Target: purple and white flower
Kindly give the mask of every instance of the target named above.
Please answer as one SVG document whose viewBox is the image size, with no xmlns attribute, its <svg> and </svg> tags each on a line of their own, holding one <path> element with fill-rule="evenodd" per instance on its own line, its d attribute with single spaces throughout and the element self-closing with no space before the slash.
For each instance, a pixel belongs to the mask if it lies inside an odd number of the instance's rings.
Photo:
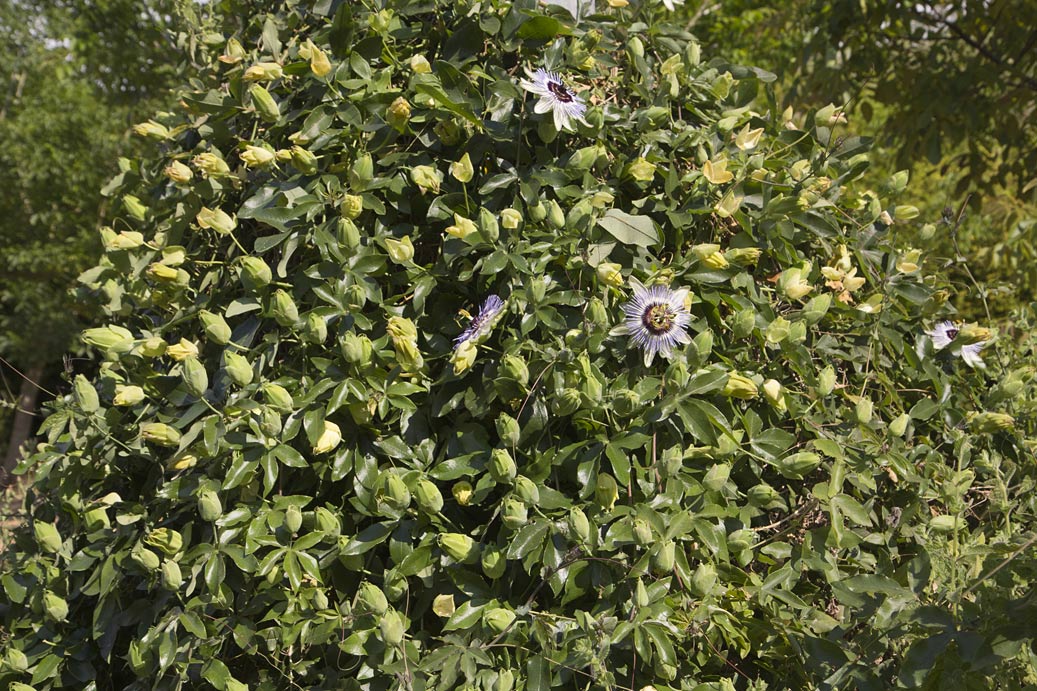
<svg viewBox="0 0 1037 691">
<path fill-rule="evenodd" d="M 470 341 L 478 343 L 484 339 L 490 332 L 503 312 L 505 301 L 496 295 L 489 295 L 484 301 L 477 315 L 472 320 L 464 331 L 454 339 L 454 351 L 463 344 Z"/>
<path fill-rule="evenodd" d="M 615 332 L 630 335 L 633 344 L 643 349 L 645 366 L 650 366 L 657 353 L 668 360 L 678 345 L 685 345 L 691 341 L 686 330 L 691 321 L 690 313 L 685 305 L 689 292 L 686 288 L 676 290 L 660 285 L 645 286 L 632 277 L 630 283 L 634 290 L 634 297 L 622 307 L 625 317 L 624 323 Z"/>
<path fill-rule="evenodd" d="M 924 331 L 931 341 L 935 351 L 939 351 L 949 347 L 949 352 L 955 356 L 960 356 L 965 363 L 974 368 L 984 368 L 985 364 L 980 354 L 981 350 L 990 342 L 985 340 L 967 344 L 955 343 L 960 331 L 957 325 L 950 321 L 939 322 L 932 330 Z M 920 356 L 924 347 L 924 342 L 919 346 Z"/>
<path fill-rule="evenodd" d="M 583 100 L 567 87 L 558 74 L 540 68 L 533 72 L 525 70 L 530 79 L 520 79 L 520 85 L 525 89 L 537 95 L 539 99 L 534 108 L 535 112 L 539 114 L 551 112 L 554 120 L 555 128 L 560 131 L 564 129 L 574 129 L 571 125 L 571 120 L 576 120 L 586 125 L 584 118 L 586 106 Z"/>
</svg>

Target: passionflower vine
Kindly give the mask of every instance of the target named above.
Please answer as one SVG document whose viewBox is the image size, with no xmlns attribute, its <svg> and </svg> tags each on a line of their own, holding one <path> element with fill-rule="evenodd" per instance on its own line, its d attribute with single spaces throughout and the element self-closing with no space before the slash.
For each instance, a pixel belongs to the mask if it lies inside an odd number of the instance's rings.
<svg viewBox="0 0 1037 691">
<path fill-rule="evenodd" d="M 674 290 L 662 285 L 645 286 L 632 277 L 630 281 L 634 291 L 634 297 L 623 306 L 625 321 L 616 332 L 628 334 L 634 344 L 643 349 L 645 365 L 649 367 L 657 354 L 669 359 L 675 347 L 691 342 L 686 330 L 692 318 L 685 304 L 690 290 L 684 288 Z"/>
<path fill-rule="evenodd" d="M 980 355 L 980 351 L 989 343 L 989 331 L 975 327 L 959 329 L 957 325 L 950 321 L 942 321 L 931 330 L 924 332 L 929 336 L 934 350 L 939 351 L 950 346 L 951 355 L 959 355 L 965 363 L 972 367 L 984 368 L 985 364 Z M 920 351 L 924 349 L 924 342 L 919 347 Z M 964 333 L 968 329 L 968 334 Z"/>
<path fill-rule="evenodd" d="M 478 313 L 463 332 L 454 339 L 455 350 L 468 342 L 478 343 L 488 335 L 504 310 L 505 302 L 498 295 L 489 295 L 484 301 Z"/>
<path fill-rule="evenodd" d="M 540 97 L 533 110 L 539 114 L 551 112 L 554 120 L 555 128 L 560 131 L 564 129 L 572 129 L 570 120 L 574 119 L 582 123 L 587 124 L 583 117 L 586 110 L 586 106 L 581 98 L 576 95 L 562 80 L 556 73 L 540 68 L 533 72 L 525 70 L 530 79 L 519 80 L 522 87 Z"/>
</svg>

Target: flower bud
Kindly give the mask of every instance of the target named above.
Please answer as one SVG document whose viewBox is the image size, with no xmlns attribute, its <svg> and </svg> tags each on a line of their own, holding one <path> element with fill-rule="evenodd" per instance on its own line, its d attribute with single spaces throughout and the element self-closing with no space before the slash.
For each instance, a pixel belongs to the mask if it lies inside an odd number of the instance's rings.
<svg viewBox="0 0 1037 691">
<path fill-rule="evenodd" d="M 819 396 L 826 397 L 834 391 L 836 380 L 836 374 L 834 369 L 831 365 L 827 365 L 820 373 L 818 379 L 818 384 L 816 389 Z"/>
<path fill-rule="evenodd" d="M 472 538 L 466 535 L 458 533 L 443 533 L 438 536 L 438 543 L 442 550 L 454 560 L 460 562 L 464 562 L 475 555 L 476 551 L 476 543 Z"/>
<path fill-rule="evenodd" d="M 245 357 L 234 352 L 226 351 L 224 354 L 224 367 L 227 374 L 232 381 L 240 387 L 247 386 L 253 380 L 254 374 L 252 366 Z"/>
<path fill-rule="evenodd" d="M 282 412 L 291 412 L 294 408 L 294 400 L 288 391 L 283 387 L 279 385 L 271 383 L 264 383 L 261 388 L 267 404 L 276 410 Z"/>
<path fill-rule="evenodd" d="M 263 167 L 274 161 L 275 157 L 275 153 L 267 148 L 250 145 L 246 145 L 244 151 L 239 154 L 239 156 L 246 166 L 255 167 Z"/>
<path fill-rule="evenodd" d="M 398 264 L 404 264 L 411 261 L 414 256 L 414 248 L 410 236 L 405 236 L 401 239 L 397 239 L 389 237 L 384 239 L 385 248 L 392 260 Z"/>
<path fill-rule="evenodd" d="M 178 590 L 183 581 L 182 571 L 176 561 L 166 560 L 162 563 L 161 570 L 161 580 L 162 586 L 168 590 L 173 591 Z"/>
<path fill-rule="evenodd" d="M 414 496 L 420 508 L 425 512 L 431 514 L 437 514 L 442 510 L 444 503 L 443 497 L 438 487 L 431 481 L 423 477 L 417 482 L 415 487 Z"/>
<path fill-rule="evenodd" d="M 513 208 L 507 208 L 500 211 L 501 221 L 501 225 L 506 229 L 512 230 L 518 228 L 523 219 L 520 212 Z"/>
<path fill-rule="evenodd" d="M 870 398 L 865 397 L 861 397 L 856 404 L 855 409 L 855 415 L 859 424 L 865 425 L 871 422 L 873 414 L 873 409 L 874 405 Z"/>
<path fill-rule="evenodd" d="M 275 62 L 259 62 L 249 67 L 244 73 L 243 78 L 246 81 L 272 81 L 283 77 L 283 70 L 281 65 Z"/>
<path fill-rule="evenodd" d="M 289 532 L 294 535 L 298 533 L 301 528 L 303 520 L 302 512 L 298 506 L 294 504 L 289 504 L 285 510 L 285 520 L 284 525 Z"/>
<path fill-rule="evenodd" d="M 281 416 L 276 410 L 268 406 L 259 408 L 257 421 L 260 432 L 268 437 L 277 437 L 281 432 L 283 427 Z"/>
<path fill-rule="evenodd" d="M 337 238 L 341 246 L 347 249 L 353 250 L 360 246 L 361 242 L 360 231 L 350 218 L 339 218 L 336 225 L 336 232 Z"/>
<path fill-rule="evenodd" d="M 596 268 L 596 273 L 600 283 L 607 286 L 620 287 L 624 284 L 624 278 L 622 274 L 622 266 L 618 264 L 609 262 L 601 262 Z"/>
<path fill-rule="evenodd" d="M 176 556 L 180 551 L 184 549 L 184 536 L 177 531 L 170 528 L 157 528 L 147 533 L 144 537 L 144 544 L 158 550 L 167 556 Z"/>
<path fill-rule="evenodd" d="M 782 272 L 780 276 L 777 284 L 779 291 L 791 299 L 795 300 L 803 297 L 813 290 L 813 286 L 804 278 L 805 271 L 801 268 L 789 268 Z"/>
<path fill-rule="evenodd" d="M 506 413 L 501 413 L 497 418 L 495 423 L 499 438 L 503 444 L 513 447 L 516 446 L 520 437 L 520 429 L 518 421 L 514 418 Z"/>
<path fill-rule="evenodd" d="M 567 519 L 567 523 L 570 533 L 578 541 L 582 543 L 586 542 L 590 536 L 590 523 L 585 513 L 578 507 L 572 507 L 569 512 Z"/>
<path fill-rule="evenodd" d="M 140 232 L 134 231 L 122 231 L 116 235 L 110 228 L 106 228 L 101 231 L 107 231 L 110 235 L 110 239 L 106 238 L 105 243 L 106 249 L 111 251 L 128 250 L 139 248 L 145 244 L 144 237 Z"/>
<path fill-rule="evenodd" d="M 494 632 L 499 634 L 505 631 L 513 623 L 516 618 L 516 614 L 512 610 L 503 608 L 494 608 L 484 612 L 482 621 L 484 625 Z"/>
<path fill-rule="evenodd" d="M 635 518 L 631 529 L 634 540 L 641 546 L 645 546 L 649 544 L 653 541 L 653 532 L 648 522 L 642 518 Z"/>
<path fill-rule="evenodd" d="M 430 73 L 432 70 L 430 64 L 424 55 L 418 54 L 412 56 L 409 63 L 410 69 L 417 74 L 423 74 Z"/>
<path fill-rule="evenodd" d="M 331 72 L 332 66 L 327 54 L 322 50 L 317 47 L 308 39 L 305 46 L 308 48 L 308 56 L 311 71 L 316 77 L 320 78 L 324 77 Z"/>
<path fill-rule="evenodd" d="M 515 462 L 508 451 L 504 449 L 494 449 L 491 453 L 491 457 L 488 466 L 489 474 L 498 482 L 505 483 L 509 483 L 517 476 L 517 466 Z"/>
<path fill-rule="evenodd" d="M 309 343 L 317 345 L 323 344 L 327 338 L 328 333 L 327 324 L 323 317 L 314 313 L 309 313 L 305 321 L 305 325 L 304 340 Z"/>
<path fill-rule="evenodd" d="M 397 97 L 390 105 L 387 110 L 385 118 L 387 123 L 399 132 L 403 132 L 410 117 L 411 113 L 411 107 L 408 101 L 402 97 Z"/>
<path fill-rule="evenodd" d="M 168 283 L 177 281 L 179 274 L 178 269 L 159 263 L 152 263 L 147 270 L 147 274 L 154 280 L 158 282 Z"/>
<path fill-rule="evenodd" d="M 969 422 L 970 429 L 975 433 L 984 434 L 993 434 L 997 432 L 1013 429 L 1015 420 L 1011 415 L 993 412 L 981 412 L 970 417 Z"/>
<path fill-rule="evenodd" d="M 551 200 L 548 204 L 547 222 L 553 229 L 561 229 L 565 227 L 565 214 L 556 200 Z"/>
<path fill-rule="evenodd" d="M 911 416 L 907 413 L 902 413 L 890 423 L 889 428 L 890 433 L 895 436 L 903 436 L 906 431 Z"/>
<path fill-rule="evenodd" d="M 84 375 L 80 374 L 75 377 L 73 388 L 74 399 L 79 408 L 87 413 L 92 413 L 98 410 L 100 405 L 98 394 L 94 387 Z"/>
<path fill-rule="evenodd" d="M 987 341 L 991 339 L 992 335 L 989 329 L 973 324 L 966 324 L 960 330 L 955 340 L 962 345 L 968 345 Z"/>
<path fill-rule="evenodd" d="M 780 383 L 773 379 L 769 379 L 764 382 L 763 387 L 766 398 L 779 412 L 783 412 L 787 409 L 785 401 L 783 388 Z"/>
<path fill-rule="evenodd" d="M 419 165 L 411 169 L 410 175 L 411 179 L 420 189 L 423 194 L 430 191 L 439 194 L 443 176 L 436 168 L 426 165 Z"/>
<path fill-rule="evenodd" d="M 217 60 L 226 64 L 236 64 L 246 57 L 246 52 L 238 40 L 234 38 L 230 38 L 227 42 L 223 53 Z"/>
<path fill-rule="evenodd" d="M 758 389 L 755 383 L 750 379 L 738 373 L 731 373 L 721 392 L 724 396 L 746 400 L 754 398 L 758 395 Z"/>
<path fill-rule="evenodd" d="M 331 421 L 325 420 L 323 430 L 314 446 L 312 450 L 314 454 L 320 455 L 334 450 L 342 441 L 342 435 L 339 426 Z"/>
<path fill-rule="evenodd" d="M 576 388 L 567 387 L 558 392 L 551 401 L 551 409 L 554 414 L 560 416 L 567 416 L 572 414 L 578 410 L 582 401 L 581 393 Z"/>
<path fill-rule="evenodd" d="M 315 509 L 314 514 L 317 529 L 332 539 L 337 539 L 341 532 L 341 523 L 337 515 L 327 508 L 322 506 Z"/>
<path fill-rule="evenodd" d="M 162 423 L 144 423 L 140 425 L 141 435 L 144 440 L 161 446 L 172 447 L 178 445 L 181 437 L 180 432 L 166 424 Z"/>
<path fill-rule="evenodd" d="M 128 214 L 136 220 L 144 220 L 147 214 L 148 209 L 140 200 L 139 198 L 133 195 L 124 195 L 122 199 L 123 206 Z"/>
<path fill-rule="evenodd" d="M 199 494 L 197 502 L 198 513 L 202 520 L 210 523 L 215 521 L 221 517 L 223 513 L 223 507 L 218 495 L 215 491 L 207 490 Z"/>
<path fill-rule="evenodd" d="M 268 123 L 272 123 L 277 122 L 280 118 L 281 114 L 277 103 L 267 89 L 257 84 L 253 84 L 249 90 L 249 94 L 254 107 L 261 119 Z"/>
<path fill-rule="evenodd" d="M 407 509 L 411 502 L 411 494 L 405 483 L 396 472 L 388 471 L 384 475 L 385 477 L 383 486 L 382 499 L 392 507 L 401 510 Z"/>
<path fill-rule="evenodd" d="M 164 174 L 173 182 L 179 184 L 186 184 L 192 179 L 193 174 L 189 167 L 179 161 L 174 160 L 163 170 Z"/>
<path fill-rule="evenodd" d="M 289 327 L 295 325 L 299 320 L 299 315 L 297 306 L 291 296 L 284 289 L 277 289 L 273 295 L 270 304 L 270 315 L 282 326 Z"/>
<path fill-rule="evenodd" d="M 196 155 L 192 160 L 192 164 L 206 177 L 218 177 L 228 175 L 230 171 L 229 167 L 223 159 L 213 153 L 207 152 Z"/>
<path fill-rule="evenodd" d="M 198 357 L 199 353 L 199 349 L 194 343 L 183 338 L 176 344 L 166 347 L 165 354 L 174 360 L 179 362 Z"/>
<path fill-rule="evenodd" d="M 161 559 L 156 553 L 144 547 L 139 543 L 132 548 L 130 553 L 131 559 L 147 572 L 157 572 L 161 566 Z"/>
<path fill-rule="evenodd" d="M 130 386 L 117 385 L 115 394 L 113 398 L 113 405 L 121 407 L 129 407 L 142 402 L 145 398 L 144 390 L 139 386 L 132 385 Z"/>
<path fill-rule="evenodd" d="M 108 352 L 116 354 L 128 352 L 133 347 L 134 341 L 131 332 L 120 326 L 107 326 L 96 328 L 86 329 L 82 335 L 82 339 L 86 344 Z"/>
<path fill-rule="evenodd" d="M 920 267 L 921 250 L 917 249 L 912 249 L 903 253 L 898 260 L 896 264 L 896 269 L 902 273 L 913 273 L 918 271 Z"/>
<path fill-rule="evenodd" d="M 222 316 L 203 309 L 199 313 L 199 318 L 202 323 L 206 338 L 210 341 L 218 345 L 226 345 L 230 340 L 232 333 L 230 326 Z"/>
<path fill-rule="evenodd" d="M 383 614 L 380 620 L 379 625 L 382 641 L 388 646 L 396 646 L 402 644 L 406 631 L 403 615 L 395 610 L 391 610 Z"/>
<path fill-rule="evenodd" d="M 139 136 L 159 140 L 168 139 L 171 135 L 169 129 L 163 125 L 152 120 L 146 122 L 134 125 L 132 129 L 135 134 Z"/>
<path fill-rule="evenodd" d="M 780 474 L 786 478 L 799 479 L 816 469 L 820 465 L 821 459 L 817 453 L 809 452 L 797 452 L 776 461 L 775 465 Z"/>
<path fill-rule="evenodd" d="M 618 497 L 618 485 L 614 477 L 607 473 L 600 473 L 597 478 L 595 489 L 595 499 L 598 504 L 608 511 L 612 510 Z"/>
<path fill-rule="evenodd" d="M 491 545 L 487 547 L 482 551 L 480 561 L 484 574 L 491 579 L 496 579 L 501 577 L 506 569 L 507 563 L 506 554 L 500 548 Z"/>
<path fill-rule="evenodd" d="M 392 339 L 397 361 L 405 371 L 414 372 L 422 368 L 424 363 L 423 357 L 417 345 L 417 332 L 416 327 L 410 319 L 397 316 L 389 317 L 387 325 L 387 330 Z"/>
<path fill-rule="evenodd" d="M 517 530 L 525 525 L 528 521 L 528 509 L 525 503 L 514 497 L 508 496 L 502 501 L 502 521 L 505 527 L 511 530 Z"/>
<path fill-rule="evenodd" d="M 368 612 L 377 616 L 381 616 L 387 612 L 388 608 L 388 601 L 383 591 L 373 584 L 366 581 L 361 584 L 357 595 L 358 603 L 362 605 L 362 608 Z"/>
<path fill-rule="evenodd" d="M 465 152 L 462 157 L 458 161 L 451 164 L 449 169 L 451 176 L 460 182 L 467 183 L 473 179 L 474 175 L 474 168 L 468 152 Z"/>
<path fill-rule="evenodd" d="M 364 365 L 370 362 L 372 354 L 372 344 L 368 336 L 351 331 L 342 336 L 341 349 L 345 360 L 351 364 L 356 365 Z"/>
<path fill-rule="evenodd" d="M 651 556 L 651 566 L 654 573 L 660 576 L 665 576 L 673 571 L 675 564 L 675 558 L 676 548 L 675 543 L 671 540 L 667 540 L 661 544 L 655 553 Z"/>
<path fill-rule="evenodd" d="M 723 255 L 726 260 L 732 264 L 743 267 L 755 266 L 763 252 L 758 248 L 750 247 L 744 247 L 742 248 L 736 248 L 728 249 Z"/>
<path fill-rule="evenodd" d="M 318 169 L 317 158 L 312 152 L 300 146 L 296 145 L 291 148 L 291 155 L 290 159 L 293 166 L 302 173 L 309 175 L 316 173 Z"/>
<path fill-rule="evenodd" d="M 272 271 L 267 263 L 259 257 L 248 256 L 241 259 L 240 275 L 240 279 L 243 285 L 247 290 L 254 291 L 261 289 L 271 283 L 273 279 Z"/>
<path fill-rule="evenodd" d="M 195 396 L 199 397 L 203 396 L 208 387 L 208 376 L 204 365 L 195 357 L 185 359 L 182 363 L 182 379 L 187 390 Z"/>
<path fill-rule="evenodd" d="M 517 355 L 507 354 L 501 358 L 502 374 L 518 382 L 521 386 L 525 387 L 529 381 L 529 372 L 524 359 Z"/>
<path fill-rule="evenodd" d="M 642 157 L 638 157 L 627 166 L 625 171 L 628 176 L 638 182 L 650 182 L 654 178 L 657 166 Z"/>
<path fill-rule="evenodd" d="M 363 212 L 363 198 L 359 195 L 347 194 L 344 199 L 339 208 L 343 218 L 350 220 L 357 218 Z M 359 236 L 356 242 L 353 246 L 359 245 Z"/>
<path fill-rule="evenodd" d="M 152 337 L 142 341 L 139 345 L 137 350 L 141 356 L 151 358 L 160 357 L 166 353 L 168 345 L 164 340 L 158 337 Z"/>
<path fill-rule="evenodd" d="M 483 240 L 489 243 L 496 243 L 500 235 L 499 224 L 495 215 L 484 207 L 480 207 L 479 214 L 479 231 Z"/>
<path fill-rule="evenodd" d="M 770 485 L 761 483 L 750 488 L 747 494 L 750 505 L 767 510 L 775 508 L 780 508 L 785 505 L 780 493 L 775 488 Z"/>
</svg>

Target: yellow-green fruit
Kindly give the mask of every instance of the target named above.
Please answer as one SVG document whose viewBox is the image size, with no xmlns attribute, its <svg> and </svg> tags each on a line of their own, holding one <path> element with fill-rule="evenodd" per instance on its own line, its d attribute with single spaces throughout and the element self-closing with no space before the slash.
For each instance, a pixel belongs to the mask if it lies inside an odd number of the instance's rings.
<svg viewBox="0 0 1037 691">
<path fill-rule="evenodd" d="M 494 449 L 491 453 L 491 457 L 488 467 L 489 473 L 496 481 L 504 483 L 510 483 L 516 476 L 518 467 L 508 451 L 504 449 Z"/>
<path fill-rule="evenodd" d="M 44 551 L 52 553 L 58 552 L 62 545 L 62 539 L 57 529 L 53 524 L 42 522 L 36 522 L 34 525 L 34 532 L 37 542 Z"/>
<path fill-rule="evenodd" d="M 411 499 L 411 494 L 404 481 L 395 472 L 387 472 L 384 487 L 383 499 L 390 505 L 400 510 L 405 509 L 410 505 Z"/>
<path fill-rule="evenodd" d="M 548 205 L 548 210 L 547 219 L 550 226 L 555 229 L 562 229 L 565 225 L 565 215 L 559 204 L 555 200 L 551 200 Z"/>
<path fill-rule="evenodd" d="M 391 610 L 386 612 L 382 617 L 379 624 L 381 636 L 384 643 L 391 646 L 399 645 L 403 641 L 405 633 L 405 625 L 403 617 L 400 613 L 395 610 Z"/>
<path fill-rule="evenodd" d="M 576 388 L 567 387 L 558 392 L 551 402 L 551 409 L 554 414 L 560 416 L 568 416 L 575 412 L 580 406 L 582 398 L 580 393 Z"/>
<path fill-rule="evenodd" d="M 323 344 L 327 338 L 328 333 L 327 324 L 324 318 L 316 314 L 311 313 L 307 315 L 306 324 L 306 328 L 304 334 L 304 339 L 309 343 L 317 345 Z"/>
<path fill-rule="evenodd" d="M 294 408 L 294 401 L 292 397 L 286 389 L 280 385 L 269 383 L 264 383 L 261 388 L 266 401 L 269 406 L 281 412 L 291 412 Z"/>
<path fill-rule="evenodd" d="M 80 374 L 75 377 L 73 391 L 75 400 L 80 409 L 87 413 L 91 413 L 97 411 L 99 407 L 99 398 L 96 390 L 86 377 Z"/>
<path fill-rule="evenodd" d="M 146 441 L 162 446 L 172 447 L 178 445 L 181 437 L 180 432 L 166 424 L 162 423 L 143 423 L 140 427 L 142 438 Z"/>
<path fill-rule="evenodd" d="M 513 379 L 525 388 L 529 381 L 529 373 L 528 368 L 524 360 L 520 356 L 508 354 L 503 356 L 501 361 L 502 371 L 504 375 Z"/>
<path fill-rule="evenodd" d="M 489 579 L 496 579 L 502 577 L 507 565 L 507 560 L 504 551 L 494 546 L 490 546 L 482 551 L 480 562 L 484 573 Z"/>
<path fill-rule="evenodd" d="M 528 510 L 525 504 L 516 498 L 508 496 L 504 500 L 502 506 L 502 521 L 505 526 L 512 530 L 516 530 L 524 526 L 528 521 Z"/>
<path fill-rule="evenodd" d="M 204 331 L 208 340 L 218 345 L 226 345 L 230 340 L 232 333 L 230 326 L 222 316 L 213 313 L 207 310 L 201 310 L 199 314 L 199 318 L 203 325 Z"/>
<path fill-rule="evenodd" d="M 206 370 L 203 364 L 196 358 L 188 358 L 182 362 L 182 378 L 186 389 L 192 394 L 196 396 L 201 397 L 208 388 L 208 378 Z"/>
<path fill-rule="evenodd" d="M 907 413 L 902 413 L 890 423 L 889 428 L 890 433 L 895 436 L 901 436 L 906 432 L 907 426 L 910 420 L 910 415 Z"/>
<path fill-rule="evenodd" d="M 144 543 L 159 550 L 168 556 L 174 556 L 182 550 L 183 546 L 183 537 L 178 531 L 168 528 L 155 528 L 147 534 L 144 539 Z"/>
<path fill-rule="evenodd" d="M 44 592 L 43 605 L 46 615 L 51 619 L 55 621 L 66 621 L 69 609 L 67 602 L 61 597 L 49 590 Z"/>
<path fill-rule="evenodd" d="M 572 507 L 568 515 L 567 521 L 571 534 L 580 542 L 586 542 L 590 536 L 590 523 L 585 513 L 578 507 Z"/>
<path fill-rule="evenodd" d="M 223 510 L 221 502 L 217 493 L 210 490 L 201 492 L 197 501 L 199 515 L 205 522 L 213 522 L 222 516 Z"/>
<path fill-rule="evenodd" d="M 254 374 L 252 366 L 246 358 L 236 353 L 228 351 L 224 353 L 224 363 L 225 371 L 233 382 L 239 386 L 246 386 L 253 380 Z"/>
<path fill-rule="evenodd" d="M 161 581 L 164 588 L 174 591 L 178 590 L 183 581 L 182 572 L 177 562 L 171 560 L 167 560 L 162 564 L 161 571 Z"/>
<path fill-rule="evenodd" d="M 661 576 L 669 573 L 673 570 L 675 563 L 675 551 L 676 549 L 674 541 L 665 541 L 653 555 L 651 559 L 651 563 L 654 573 Z"/>
<path fill-rule="evenodd" d="M 420 508 L 427 513 L 436 514 L 442 510 L 444 503 L 443 497 L 438 487 L 431 481 L 425 478 L 421 478 L 416 484 L 414 496 Z"/>
<path fill-rule="evenodd" d="M 438 542 L 441 548 L 452 558 L 462 563 L 474 555 L 476 548 L 476 543 L 471 537 L 458 533 L 444 533 L 438 536 Z"/>
<path fill-rule="evenodd" d="M 348 249 L 355 249 L 361 245 L 361 237 L 359 229 L 351 219 L 344 217 L 337 220 L 336 233 L 340 245 Z"/>
<path fill-rule="evenodd" d="M 302 525 L 303 517 L 300 508 L 294 504 L 290 504 L 285 510 L 285 526 L 290 533 L 295 534 L 299 531 Z"/>
<path fill-rule="evenodd" d="M 367 611 L 378 616 L 385 614 L 388 609 L 388 601 L 383 591 L 371 583 L 366 581 L 360 585 L 358 593 L 358 600 Z"/>
<path fill-rule="evenodd" d="M 513 447 L 517 445 L 520 435 L 520 429 L 519 424 L 516 419 L 506 413 L 501 413 L 498 417 L 495 423 L 499 438 L 503 444 Z"/>
<path fill-rule="evenodd" d="M 277 322 L 282 326 L 289 327 L 295 325 L 299 320 L 299 314 L 297 306 L 289 293 L 282 289 L 277 289 L 273 295 L 270 306 L 270 313 Z"/>
<path fill-rule="evenodd" d="M 528 506 L 535 506 L 539 503 L 540 497 L 539 489 L 535 483 L 527 477 L 520 475 L 515 478 L 513 485 L 514 494 Z"/>
<path fill-rule="evenodd" d="M 272 271 L 267 263 L 259 257 L 250 257 L 242 258 L 241 265 L 240 280 L 246 289 L 254 291 L 269 285 L 273 279 Z"/>
<path fill-rule="evenodd" d="M 544 203 L 538 199 L 536 203 L 528 208 L 527 210 L 530 220 L 534 222 L 538 222 L 543 220 L 547 217 L 548 209 Z"/>
<path fill-rule="evenodd" d="M 150 572 L 156 572 L 160 569 L 161 563 L 160 557 L 154 552 L 138 544 L 131 551 L 131 558 L 143 569 Z"/>
<path fill-rule="evenodd" d="M 859 424 L 866 425 L 871 421 L 873 414 L 873 402 L 869 398 L 863 397 L 858 400 L 858 401 L 855 407 L 855 416 Z"/>
<path fill-rule="evenodd" d="M 595 499 L 598 504 L 606 510 L 611 511 L 618 497 L 618 485 L 614 477 L 607 473 L 602 473 L 598 475 L 595 490 Z"/>
<path fill-rule="evenodd" d="M 507 629 L 516 619 L 516 615 L 513 611 L 503 608 L 493 608 L 484 613 L 483 618 L 483 624 L 496 633 L 500 633 Z"/>
<path fill-rule="evenodd" d="M 332 511 L 325 507 L 319 507 L 314 511 L 317 528 L 327 536 L 331 538 L 338 538 L 341 532 L 341 523 L 338 517 Z"/>
<path fill-rule="evenodd" d="M 635 541 L 639 544 L 643 546 L 647 545 L 653 541 L 653 532 L 650 525 L 645 519 L 639 518 L 635 518 L 632 527 L 632 534 Z"/>
</svg>

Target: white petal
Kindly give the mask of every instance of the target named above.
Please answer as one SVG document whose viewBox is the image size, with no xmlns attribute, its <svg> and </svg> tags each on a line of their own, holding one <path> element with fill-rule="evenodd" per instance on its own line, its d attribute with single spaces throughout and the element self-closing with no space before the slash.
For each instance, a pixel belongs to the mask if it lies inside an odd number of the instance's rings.
<svg viewBox="0 0 1037 691">
<path fill-rule="evenodd" d="M 564 108 L 556 106 L 553 109 L 553 115 L 555 127 L 559 132 L 566 129 L 570 129 L 570 125 L 568 116 Z"/>
<path fill-rule="evenodd" d="M 541 97 L 537 102 L 534 107 L 534 112 L 538 114 L 542 114 L 547 112 L 553 110 L 553 104 L 548 97 Z"/>
</svg>

